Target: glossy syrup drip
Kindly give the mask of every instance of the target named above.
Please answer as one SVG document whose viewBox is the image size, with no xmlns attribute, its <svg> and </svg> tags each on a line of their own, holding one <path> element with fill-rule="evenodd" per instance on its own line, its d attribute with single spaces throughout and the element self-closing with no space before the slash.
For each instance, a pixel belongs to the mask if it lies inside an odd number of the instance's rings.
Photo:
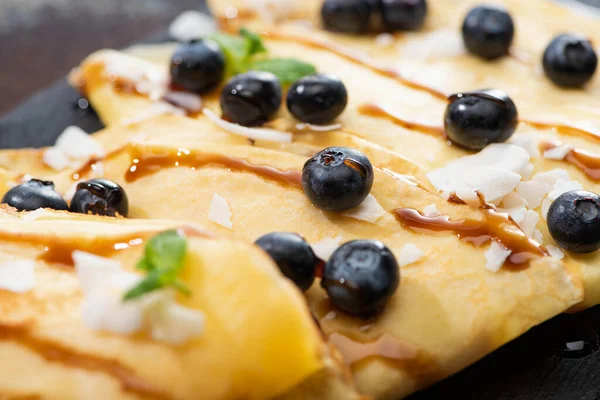
<svg viewBox="0 0 600 400">
<path fill-rule="evenodd" d="M 548 255 L 543 247 L 525 235 L 507 215 L 499 213 L 491 209 L 483 209 L 484 218 L 480 220 L 466 220 L 452 221 L 448 216 L 426 217 L 420 214 L 417 210 L 406 208 L 394 210 L 395 216 L 400 223 L 414 231 L 426 233 L 433 232 L 452 232 L 463 241 L 476 246 L 480 246 L 491 240 L 497 241 L 513 252 L 508 259 L 507 265 L 521 266 L 535 259 Z"/>
<path fill-rule="evenodd" d="M 121 147 L 114 150 L 101 157 L 93 157 L 75 171 L 72 176 L 72 180 L 75 181 L 79 180 L 88 175 L 94 171 L 98 168 L 98 164 L 104 161 L 107 161 L 117 156 L 125 151 L 127 147 Z"/>
<path fill-rule="evenodd" d="M 270 31 L 268 32 L 262 32 L 268 39 L 301 43 L 303 45 L 317 49 L 328 51 L 355 64 L 361 65 L 378 74 L 395 80 L 403 85 L 419 91 L 425 92 L 445 102 L 448 100 L 448 95 L 438 90 L 410 80 L 402 76 L 399 72 L 394 69 L 381 66 L 369 57 L 352 51 L 338 44 L 332 42 L 320 41 L 312 39 L 307 36 L 298 36 Z"/>
<path fill-rule="evenodd" d="M 295 187 L 302 188 L 302 174 L 297 171 L 283 171 L 271 166 L 253 164 L 246 160 L 239 158 L 231 157 L 219 154 L 203 153 L 198 153 L 190 151 L 186 149 L 181 149 L 174 151 L 166 151 L 159 154 L 145 154 L 134 147 L 133 156 L 133 162 L 126 174 L 125 178 L 127 182 L 132 182 L 143 177 L 157 172 L 162 168 L 185 167 L 195 170 L 206 166 L 222 166 L 234 171 L 244 171 L 253 173 L 267 179 Z"/>
<path fill-rule="evenodd" d="M 99 372 L 109 375 L 120 382 L 123 391 L 141 398 L 148 398 L 160 400 L 171 400 L 171 396 L 156 388 L 152 384 L 137 376 L 133 370 L 122 364 L 118 360 L 103 358 L 97 355 L 82 353 L 60 344 L 38 338 L 29 333 L 26 328 L 16 326 L 0 325 L 0 341 L 12 341 L 37 354 L 48 362 L 60 364 L 75 369 Z"/>
<path fill-rule="evenodd" d="M 561 124 L 557 124 L 549 123 L 527 120 L 519 120 L 523 123 L 540 130 L 549 129 L 554 130 L 559 133 L 570 136 L 583 137 L 581 138 L 591 139 L 596 141 L 600 141 L 600 135 L 594 133 L 583 129 L 567 125 Z"/>
<path fill-rule="evenodd" d="M 581 149 L 573 148 L 567 155 L 564 160 L 565 161 L 575 166 L 587 175 L 591 179 L 596 181 L 600 180 L 600 157 Z M 558 143 L 542 142 L 539 149 L 543 152 L 559 147 L 562 144 Z"/>
<path fill-rule="evenodd" d="M 434 136 L 446 139 L 447 137 L 445 130 L 442 126 L 434 126 L 408 121 L 400 117 L 388 109 L 386 107 L 374 104 L 365 104 L 360 106 L 358 110 L 361 114 L 375 117 L 388 119 L 395 124 L 410 130 L 414 130 Z"/>
<path fill-rule="evenodd" d="M 358 340 L 351 338 L 347 335 L 336 332 L 328 335 L 328 342 L 332 345 L 340 352 L 345 363 L 351 367 L 363 361 L 375 358 L 386 360 L 404 371 L 421 385 L 425 385 L 436 381 L 442 378 L 438 363 L 432 357 L 427 355 L 412 345 L 394 337 L 388 334 L 381 335 L 377 339 L 368 341 Z"/>
</svg>

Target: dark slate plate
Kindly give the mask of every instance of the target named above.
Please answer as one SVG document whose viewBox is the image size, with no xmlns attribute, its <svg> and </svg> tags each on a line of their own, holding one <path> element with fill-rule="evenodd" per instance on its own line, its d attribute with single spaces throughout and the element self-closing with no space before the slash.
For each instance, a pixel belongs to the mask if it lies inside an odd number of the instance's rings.
<svg viewBox="0 0 600 400">
<path fill-rule="evenodd" d="M 409 400 L 446 400 L 450 399 L 475 400 L 600 400 L 600 338 L 600 305 L 581 313 L 559 316 L 539 326 L 463 371 L 426 390 L 411 396 Z M 82 108 L 78 103 L 81 96 L 62 79 L 49 87 L 39 92 L 0 119 L 0 148 L 37 147 L 51 145 L 67 125 L 76 125 L 91 133 L 100 129 L 102 125 L 91 108 Z M 168 37 L 163 33 L 145 42 L 149 43 L 165 41 Z M 600 5 L 600 0 L 580 0 L 584 3 Z"/>
</svg>

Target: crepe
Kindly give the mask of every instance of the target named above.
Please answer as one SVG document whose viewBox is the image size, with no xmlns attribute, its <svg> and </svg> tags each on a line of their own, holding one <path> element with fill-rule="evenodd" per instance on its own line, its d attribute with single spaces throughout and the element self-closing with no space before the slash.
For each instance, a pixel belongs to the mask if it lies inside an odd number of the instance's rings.
<svg viewBox="0 0 600 400">
<path fill-rule="evenodd" d="M 359 393 L 378 399 L 399 399 L 463 368 L 533 327 L 565 310 L 598 303 L 599 274 L 594 267 L 597 256 L 548 255 L 512 221 L 488 209 L 449 202 L 437 193 L 429 174 L 470 153 L 446 143 L 440 135 L 446 97 L 451 91 L 479 88 L 473 72 L 490 73 L 490 82 L 507 90 L 533 85 L 534 90 L 513 95 L 524 120 L 514 138 L 555 139 L 600 153 L 594 135 L 573 125 L 580 122 L 595 123 L 594 101 L 587 92 L 560 91 L 533 74 L 534 68 L 512 58 L 488 65 L 464 55 L 439 59 L 436 54 L 419 61 L 407 59 L 406 66 L 423 68 L 428 78 L 451 66 L 462 71 L 454 81 L 439 79 L 449 87 L 435 88 L 433 84 L 391 72 L 399 58 L 394 46 L 378 49 L 375 37 L 348 37 L 305 28 L 290 19 L 309 19 L 317 9 L 317 1 L 306 1 L 287 17 L 273 22 L 255 18 L 238 3 L 240 20 L 229 21 L 224 27 L 237 30 L 240 21 L 266 33 L 263 37 L 271 55 L 300 57 L 316 66 L 319 71 L 336 73 L 348 87 L 350 104 L 335 125 L 318 133 L 299 126 L 284 109 L 267 127 L 293 134 L 291 143 L 251 139 L 219 122 L 218 91 L 201 99 L 209 117 L 198 108 L 183 115 L 156 115 L 186 113 L 179 107 L 168 107 L 152 89 L 164 89 L 167 63 L 174 45 L 134 48 L 127 54 L 103 50 L 86 59 L 72 77 L 109 128 L 92 136 L 106 154 L 79 159 L 57 171 L 44 161 L 49 149 L 0 152 L 0 184 L 4 190 L 27 178 L 24 174 L 55 181 L 60 192 L 70 198 L 76 182 L 100 175 L 122 184 L 130 199 L 130 217 L 200 223 L 223 236 L 253 240 L 272 231 L 298 232 L 314 245 L 369 238 L 381 240 L 393 251 L 402 266 L 402 284 L 382 314 L 370 321 L 348 317 L 332 308 L 318 283 L 306 295 L 327 340 L 337 348 L 351 368 Z M 376 167 L 374 187 L 366 204 L 346 215 L 322 212 L 312 206 L 298 185 L 298 176 L 307 157 L 332 144 L 363 150 Z M 494 252 L 487 244 L 478 248 L 450 233 L 420 233 L 411 220 L 433 206 L 450 221 L 465 221 L 493 229 L 496 241 L 508 246 L 512 240 L 539 255 L 534 261 L 516 268 L 504 264 L 496 273 L 486 269 Z M 396 36 L 398 47 L 412 40 L 425 40 L 453 16 L 457 25 L 470 2 L 447 1 L 430 1 L 431 14 L 425 31 Z M 286 394 L 292 398 L 347 398 L 337 392 L 320 392 L 320 386 L 351 391 L 337 373 L 321 372 Z M 588 189 L 597 191 L 597 183 L 573 164 L 525 155 L 535 168 L 529 175 L 561 168 Z M 565 118 L 557 128 L 539 129 L 546 116 Z M 216 199 L 225 199 L 227 212 L 212 215 L 211 206 Z M 574 101 L 567 111 L 559 107 L 558 94 L 567 93 Z M 236 2 L 213 2 L 217 17 Z M 396 115 L 395 122 L 382 112 L 364 111 L 377 105 Z M 551 244 L 543 219 L 536 226 L 546 234 L 537 240 Z M 511 154 L 524 154 L 520 147 L 506 145 Z M 531 9 L 524 7 L 513 14 L 528 16 Z M 548 30 L 563 28 L 563 21 L 550 24 Z M 542 12 L 550 14 L 558 10 L 549 6 Z M 502 199 L 497 206 L 509 209 Z M 527 182 L 525 167 L 520 173 Z M 542 86 L 547 92 L 536 96 Z"/>
<path fill-rule="evenodd" d="M 0 320 L 0 394 L 6 398 L 86 399 L 223 399 L 238 398 L 261 399 L 279 395 L 284 399 L 305 398 L 311 393 L 301 388 L 312 381 L 320 398 L 358 398 L 346 378 L 344 368 L 337 362 L 324 342 L 298 290 L 282 276 L 266 255 L 254 247 L 240 241 L 216 237 L 204 230 L 184 222 L 126 220 L 55 212 L 16 213 L 4 206 L 0 211 L 0 252 L 2 256 L 3 290 L 9 267 L 16 276 L 23 262 L 40 260 L 35 268 L 35 286 L 26 293 L 0 292 L 4 308 Z M 82 301 L 81 284 L 73 269 L 71 254 L 74 250 L 88 252 L 119 261 L 128 269 L 132 269 L 143 250 L 142 242 L 163 231 L 183 228 L 188 236 L 188 253 L 183 280 L 192 289 L 192 297 L 181 297 L 182 303 L 205 314 L 204 331 L 199 337 L 179 346 L 161 342 L 142 334 L 126 335 L 93 331 L 82 320 Z M 131 243 L 116 250 L 112 247 L 121 242 Z M 235 269 L 235 273 L 222 274 L 227 269 Z M 251 280 L 253 291 L 247 288 Z"/>
<path fill-rule="evenodd" d="M 424 31 L 396 35 L 392 46 L 376 46 L 376 36 L 348 36 L 328 33 L 320 29 L 317 17 L 319 1 L 295 3 L 294 10 L 276 22 L 264 20 L 247 6 L 226 2 L 213 4 L 216 17 L 222 16 L 227 7 L 239 7 L 238 18 L 223 23 L 222 27 L 234 31 L 243 23 L 263 32 L 266 45 L 273 56 L 294 57 L 301 53 L 303 60 L 314 64 L 319 72 L 328 72 L 339 76 L 349 90 L 349 105 L 338 121 L 342 130 L 328 135 L 297 133 L 292 140 L 322 148 L 332 145 L 344 145 L 349 136 L 366 140 L 412 162 L 425 174 L 445 166 L 451 161 L 472 153 L 455 146 L 448 146 L 440 135 L 447 95 L 459 90 L 464 91 L 492 87 L 506 90 L 516 101 L 522 122 L 512 140 L 532 153 L 533 175 L 562 169 L 567 173 L 553 178 L 552 185 L 559 179 L 578 183 L 585 189 L 600 193 L 600 117 L 594 92 L 599 88 L 598 77 L 584 90 L 565 90 L 555 87 L 540 74 L 538 62 L 544 45 L 555 34 L 571 28 L 594 38 L 596 34 L 591 27 L 595 19 L 581 16 L 560 6 L 532 1 L 530 6 L 520 9 L 517 2 L 505 2 L 517 20 L 519 29 L 514 50 L 519 56 L 507 57 L 497 62 L 484 62 L 464 53 L 456 28 L 469 8 L 476 3 L 468 1 L 444 2 L 430 2 L 430 15 Z M 153 112 L 147 97 L 121 91 L 115 96 L 114 85 L 102 71 L 107 66 L 118 71 L 132 64 L 149 76 L 165 75 L 174 44 L 135 48 L 130 51 L 138 60 L 113 52 L 100 52 L 89 57 L 74 76 L 106 124 L 127 122 Z M 577 308 L 581 308 L 600 303 L 600 271 L 596 268 L 597 254 L 583 256 L 567 254 L 567 262 L 575 268 L 580 268 L 586 285 L 586 298 Z M 581 154 L 585 165 L 543 157 L 538 147 L 542 144 L 566 144 Z M 536 239 L 543 243 L 555 245 L 547 230 L 544 217 L 548 206 L 536 202 L 531 208 L 538 212 Z M 268 125 L 278 129 L 296 132 L 296 122 L 282 106 L 279 118 Z M 203 105 L 219 115 L 218 91 L 203 98 Z M 361 141 L 350 146 L 363 150 L 371 145 Z M 541 33 L 529 41 L 530 28 Z M 452 71 L 452 77 L 440 76 L 441 71 Z M 313 25 L 309 30 L 303 22 L 310 19 Z M 417 176 L 418 181 L 427 186 L 430 182 Z M 197 118 L 204 118 L 201 112 L 188 115 Z M 411 175 L 410 171 L 400 169 L 396 171 Z M 544 15 L 543 27 L 537 16 Z M 422 77 L 414 77 L 414 71 L 419 71 Z M 427 49 L 425 57 L 419 52 Z M 139 57 L 150 61 L 145 63 Z"/>
<path fill-rule="evenodd" d="M 397 399 L 405 396 L 461 369 L 543 321 L 580 302 L 583 296 L 581 281 L 576 271 L 568 271 L 561 262 L 549 256 L 542 256 L 529 264 L 514 268 L 506 266 L 495 273 L 485 269 L 487 247 L 476 247 L 451 234 L 421 234 L 398 222 L 395 209 L 412 209 L 420 211 L 433 204 L 453 221 L 470 220 L 494 224 L 490 211 L 450 203 L 420 186 L 416 181 L 386 169 L 385 156 L 376 160 L 384 163 L 377 169 L 369 207 L 344 215 L 323 212 L 313 207 L 298 185 L 298 174 L 307 157 L 287 151 L 252 146 L 215 128 L 204 120 L 195 121 L 175 116 L 161 116 L 132 125 L 118 125 L 101 132 L 98 137 L 133 137 L 138 139 L 102 161 L 105 177 L 122 184 L 130 200 L 130 218 L 166 218 L 203 224 L 218 233 L 253 240 L 272 231 L 298 232 L 313 244 L 336 238 L 343 242 L 355 239 L 375 238 L 384 242 L 402 263 L 406 245 L 415 245 L 424 256 L 415 262 L 402 266 L 402 285 L 380 316 L 368 321 L 346 316 L 331 307 L 322 288 L 317 284 L 308 292 L 308 301 L 329 341 L 337 346 L 351 367 L 359 392 L 377 399 Z M 90 167 L 84 170 L 68 170 L 46 178 L 54 180 L 60 192 L 66 193 L 73 184 L 74 171 L 83 179 L 93 174 Z M 230 213 L 231 230 L 223 220 L 209 215 L 216 194 L 225 199 Z M 505 218 L 496 234 L 505 239 L 513 237 L 515 227 Z M 523 234 L 517 234 L 519 244 L 530 243 Z"/>
</svg>

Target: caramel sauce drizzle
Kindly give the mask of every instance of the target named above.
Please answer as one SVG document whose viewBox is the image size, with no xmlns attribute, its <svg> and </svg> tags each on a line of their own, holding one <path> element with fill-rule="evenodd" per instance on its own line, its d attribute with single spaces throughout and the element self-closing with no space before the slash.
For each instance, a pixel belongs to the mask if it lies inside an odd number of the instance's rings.
<svg viewBox="0 0 600 400">
<path fill-rule="evenodd" d="M 76 181 L 89 174 L 97 168 L 98 164 L 104 161 L 107 161 L 114 158 L 126 150 L 127 146 L 123 146 L 109 152 L 103 156 L 99 157 L 93 157 L 75 171 L 72 175 L 72 180 Z"/>
<path fill-rule="evenodd" d="M 350 367 L 357 365 L 361 362 L 375 357 L 392 363 L 403 370 L 417 381 L 422 386 L 432 383 L 443 378 L 439 365 L 433 358 L 409 343 L 404 342 L 389 334 L 385 334 L 372 341 L 368 341 L 356 340 L 340 333 L 333 333 L 328 336 L 328 342 L 332 345 L 340 352 L 345 363 Z"/>
<path fill-rule="evenodd" d="M 575 166 L 583 172 L 591 179 L 596 181 L 600 181 L 600 157 L 581 149 L 573 148 L 567 155 L 564 160 L 564 161 Z M 542 142 L 539 149 L 543 152 L 556 148 L 562 145 L 561 143 Z"/>
<path fill-rule="evenodd" d="M 137 376 L 133 370 L 123 365 L 117 360 L 106 359 L 98 356 L 81 353 L 58 344 L 34 337 L 26 328 L 0 325 L 0 340 L 7 341 L 13 341 L 37 354 L 49 362 L 60 363 L 66 366 L 78 369 L 95 372 L 101 372 L 111 376 L 120 382 L 123 391 L 146 398 L 150 398 L 160 400 L 170 400 L 172 397 L 166 393 L 154 387 L 149 383 Z"/>
<path fill-rule="evenodd" d="M 568 125 L 540 122 L 529 120 L 519 120 L 523 123 L 540 130 L 549 129 L 555 130 L 559 133 L 571 136 L 582 137 L 588 139 L 592 139 L 596 141 L 600 141 L 600 136 L 590 131 Z"/>
<path fill-rule="evenodd" d="M 303 36 L 298 36 L 274 32 L 273 31 L 265 32 L 260 32 L 270 40 L 289 41 L 296 42 L 309 47 L 330 52 L 348 61 L 365 67 L 378 74 L 395 80 L 403 85 L 419 91 L 425 92 L 440 100 L 447 101 L 447 94 L 433 88 L 410 80 L 404 77 L 397 71 L 393 69 L 384 67 L 379 65 L 368 56 L 353 52 L 346 48 L 333 42 L 316 40 Z"/>
<path fill-rule="evenodd" d="M 483 220 L 467 219 L 452 222 L 448 216 L 430 217 L 423 216 L 416 210 L 407 208 L 393 210 L 397 220 L 404 226 L 417 232 L 451 232 L 463 241 L 478 247 L 491 240 L 498 241 L 512 252 L 507 264 L 522 265 L 530 261 L 547 255 L 546 251 L 542 246 L 531 239 L 514 223 L 509 216 L 499 213 L 492 209 L 483 209 L 484 216 Z"/>
<path fill-rule="evenodd" d="M 258 175 L 266 179 L 275 181 L 295 187 L 302 188 L 302 173 L 293 170 L 287 171 L 283 171 L 271 166 L 253 164 L 246 160 L 227 156 L 219 154 L 203 153 L 198 153 L 185 149 L 166 151 L 160 154 L 144 154 L 134 148 L 133 159 L 131 167 L 127 171 L 125 178 L 127 182 L 132 182 L 145 176 L 155 173 L 163 168 L 186 167 L 193 170 L 207 166 L 214 165 L 223 166 L 233 171 L 247 171 Z"/>
<path fill-rule="evenodd" d="M 415 130 L 430 135 L 447 139 L 447 136 L 445 130 L 442 126 L 434 126 L 408 121 L 397 115 L 384 106 L 373 104 L 365 104 L 358 107 L 358 112 L 361 114 L 379 118 L 383 118 L 388 120 L 399 126 L 403 127 L 410 130 Z"/>
</svg>

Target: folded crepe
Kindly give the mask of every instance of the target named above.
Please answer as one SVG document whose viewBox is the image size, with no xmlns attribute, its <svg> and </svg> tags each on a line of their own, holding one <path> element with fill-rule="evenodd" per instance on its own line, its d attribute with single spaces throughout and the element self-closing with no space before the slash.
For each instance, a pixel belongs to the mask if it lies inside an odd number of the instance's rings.
<svg viewBox="0 0 600 400">
<path fill-rule="evenodd" d="M 103 176 L 122 185 L 130 199 L 130 218 L 165 218 L 201 224 L 220 234 L 252 240 L 272 231 L 288 231 L 300 233 L 326 257 L 339 243 L 357 239 L 377 239 L 383 241 L 394 253 L 402 266 L 402 284 L 381 315 L 368 321 L 348 316 L 332 308 L 323 289 L 316 283 L 307 294 L 307 299 L 328 342 L 336 346 L 351 369 L 359 392 L 377 399 L 398 399 L 458 371 L 536 325 L 580 302 L 584 296 L 578 272 L 545 253 L 541 247 L 526 237 L 510 220 L 491 211 L 448 202 L 425 188 L 416 179 L 393 171 L 411 163 L 376 147 L 371 148 L 376 165 L 375 182 L 369 199 L 356 209 L 340 214 L 323 212 L 313 207 L 299 185 L 300 172 L 307 157 L 288 150 L 260 147 L 216 129 L 211 122 L 174 116 L 161 116 L 131 125 L 116 125 L 98 134 L 98 139 L 133 137 L 128 144 L 101 160 Z M 518 252 L 532 252 L 534 256 L 531 262 L 512 266 L 508 263 L 493 273 L 485 267 L 495 259 L 488 245 L 477 247 L 450 233 L 419 233 L 414 221 L 433 206 L 452 221 L 481 226 L 483 236 L 487 234 Z M 60 193 L 67 194 L 75 179 L 88 179 L 98 170 L 87 165 L 82 168 L 65 170 L 45 177 L 54 181 Z M 6 173 L 6 178 L 18 183 L 20 175 Z M 248 288 L 255 292 L 253 281 L 247 280 Z M 308 381 L 305 391 L 317 389 Z M 411 172 L 418 176 L 419 168 L 415 166 Z M 324 398 L 317 393 L 312 398 Z"/>
<path fill-rule="evenodd" d="M 294 57 L 300 54 L 302 60 L 314 64 L 319 72 L 335 73 L 345 84 L 349 93 L 349 102 L 345 111 L 327 133 L 304 131 L 283 107 L 277 119 L 265 126 L 290 133 L 293 144 L 259 140 L 257 146 L 276 148 L 307 154 L 331 145 L 347 145 L 366 152 L 371 148 L 384 148 L 391 154 L 411 162 L 411 170 L 402 169 L 408 165 L 404 162 L 395 172 L 410 175 L 419 169 L 418 179 L 425 187 L 439 189 L 440 181 L 432 182 L 431 176 L 421 179 L 423 175 L 456 172 L 453 162 L 473 154 L 457 146 L 449 146 L 443 135 L 443 114 L 448 101 L 444 98 L 450 91 L 442 92 L 406 78 L 380 59 L 373 59 L 357 50 L 330 40 L 331 34 L 315 29 L 309 31 L 296 25 L 287 26 L 279 24 L 269 35 L 262 36 L 272 56 Z M 481 192 L 486 192 L 485 183 L 495 180 L 500 181 L 515 172 L 521 176 L 520 182 L 506 182 L 504 191 L 485 198 L 508 211 L 530 237 L 545 245 L 552 245 L 558 258 L 563 256 L 548 233 L 545 218 L 550 203 L 564 191 L 581 188 L 600 193 L 600 138 L 590 128 L 600 123 L 600 119 L 589 105 L 597 101 L 588 91 L 595 89 L 596 82 L 586 91 L 565 91 L 551 86 L 544 78 L 536 75 L 533 67 L 524 72 L 522 62 L 509 58 L 493 64 L 501 76 L 505 70 L 512 88 L 536 82 L 537 89 L 525 92 L 530 97 L 544 88 L 557 96 L 575 96 L 566 113 L 557 109 L 565 103 L 551 100 L 553 95 L 542 95 L 543 99 L 516 98 L 522 121 L 510 142 L 527 150 L 529 157 L 524 168 L 521 158 L 515 151 L 502 155 L 507 149 L 496 149 L 491 162 L 484 161 L 490 154 L 485 153 L 475 160 L 466 161 L 473 173 L 467 176 L 470 185 Z M 168 80 L 166 67 L 175 45 L 161 45 L 133 49 L 133 56 L 111 51 L 102 51 L 90 56 L 73 75 L 72 80 L 90 100 L 105 124 L 135 124 L 144 119 L 160 113 L 186 113 L 182 108 L 169 106 L 159 97 L 131 89 L 131 70 L 143 85 L 159 88 Z M 597 254 L 583 255 L 566 254 L 567 263 L 581 270 L 587 290 L 585 299 L 577 308 L 582 308 L 600 303 L 600 270 L 595 268 L 598 258 Z M 202 99 L 202 106 L 187 112 L 189 117 L 214 123 L 231 132 L 217 117 L 220 113 L 218 90 Z M 461 63 L 466 57 L 473 65 L 461 75 L 470 76 L 480 68 L 491 68 L 488 64 L 465 55 L 444 58 L 444 63 Z M 10 169 L 16 166 L 14 151 L 0 155 L 0 165 Z M 520 160 L 516 172 L 505 167 L 502 158 L 512 159 L 513 155 Z M 501 167 L 498 176 L 489 174 L 490 163 L 493 168 Z M 549 147 L 557 147 L 559 154 L 545 154 Z M 428 32 L 417 32 L 409 34 L 418 38 Z M 393 47 L 386 51 L 395 55 L 397 50 Z M 212 111 L 210 118 L 200 109 Z M 368 40 L 358 37 L 351 40 L 357 42 Z M 477 88 L 467 83 L 465 90 Z M 296 29 L 296 34 L 282 33 Z M 550 113 L 556 122 L 548 120 Z M 505 82 L 497 87 L 504 89 Z"/>
<path fill-rule="evenodd" d="M 88 399 L 261 399 L 277 397 L 284 399 L 310 398 L 314 395 L 325 399 L 358 398 L 347 377 L 347 372 L 324 342 L 300 292 L 285 278 L 262 251 L 241 241 L 216 237 L 192 224 L 157 220 L 130 220 L 72 214 L 42 210 L 30 213 L 17 213 L 5 206 L 0 209 L 1 299 L 4 306 L 0 321 L 0 394 L 3 398 Z M 180 229 L 187 235 L 187 253 L 181 279 L 190 289 L 191 295 L 178 298 L 177 312 L 171 318 L 152 322 L 152 334 L 143 332 L 124 334 L 135 314 L 111 304 L 111 293 L 97 283 L 111 278 L 113 268 L 123 268 L 121 274 L 131 274 L 149 239 L 164 231 Z M 201 330 L 184 341 L 171 341 L 189 328 L 198 313 L 201 317 Z M 98 329 L 98 324 L 112 329 Z"/>
</svg>

